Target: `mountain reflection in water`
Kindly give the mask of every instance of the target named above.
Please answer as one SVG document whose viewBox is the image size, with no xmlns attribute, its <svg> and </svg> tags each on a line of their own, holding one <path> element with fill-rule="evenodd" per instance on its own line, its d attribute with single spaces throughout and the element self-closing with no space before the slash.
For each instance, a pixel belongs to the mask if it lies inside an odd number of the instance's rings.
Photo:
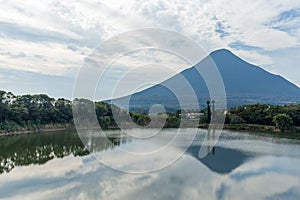
<svg viewBox="0 0 300 200">
<path fill-rule="evenodd" d="M 78 156 L 90 155 L 90 151 L 85 147 L 76 132 L 72 131 L 62 131 L 58 132 L 37 134 L 32 134 L 18 135 L 0 138 L 0 147 L 1 151 L 0 156 L 0 173 L 9 172 L 16 166 L 25 166 L 33 164 L 41 165 L 46 163 L 46 162 L 55 158 L 62 158 L 69 155 Z M 249 156 L 246 154 L 239 151 L 220 147 L 207 147 L 210 152 L 206 157 L 200 159 L 198 155 L 201 145 L 195 142 L 187 149 L 186 154 L 191 155 L 206 166 L 211 170 L 218 173 L 228 173 L 243 163 Z M 107 131 L 107 139 L 103 139 L 102 137 L 93 137 L 90 145 L 90 149 L 93 153 L 111 149 L 118 145 L 128 143 L 131 139 L 127 136 L 122 135 L 122 133 L 115 131 L 111 132 Z"/>
<path fill-rule="evenodd" d="M 201 130 L 183 156 L 170 166 L 150 173 L 132 174 L 117 171 L 105 166 L 94 158 L 98 155 L 114 155 L 119 146 L 131 150 L 136 146 L 149 150 L 148 142 L 142 142 L 126 136 L 117 131 L 106 131 L 109 140 L 98 137 L 91 139 L 87 138 L 87 142 L 93 153 L 88 152 L 75 132 L 69 131 L 40 134 L 33 134 L 4 137 L 0 137 L 0 157 L 2 173 L 0 175 L 0 199 L 12 200 L 19 199 L 25 200 L 42 199 L 48 200 L 61 199 L 146 199 L 163 199 L 167 200 L 184 199 L 300 199 L 300 169 L 300 142 L 295 140 L 266 137 L 251 134 L 229 131 L 224 131 L 215 146 L 207 143 L 201 148 L 202 142 L 207 130 Z M 129 165 L 133 164 L 125 157 L 117 157 L 115 158 L 120 164 Z M 143 163 L 138 163 L 141 167 L 152 165 L 151 161 Z M 166 134 L 177 134 L 174 129 L 165 130 Z M 201 149 L 209 153 L 204 157 L 199 156 Z M 192 131 L 183 129 L 183 136 L 187 135 Z M 210 140 L 214 140 L 212 133 Z"/>
</svg>

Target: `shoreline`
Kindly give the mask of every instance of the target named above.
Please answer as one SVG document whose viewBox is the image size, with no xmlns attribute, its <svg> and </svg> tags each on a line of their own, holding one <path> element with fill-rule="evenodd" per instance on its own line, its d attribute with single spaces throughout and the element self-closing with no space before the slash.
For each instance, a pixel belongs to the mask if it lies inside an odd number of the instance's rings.
<svg viewBox="0 0 300 200">
<path fill-rule="evenodd" d="M 276 137 L 294 139 L 300 140 L 300 127 L 295 127 L 294 130 L 288 130 L 285 132 L 281 132 L 274 126 L 270 126 L 251 124 L 224 124 L 223 129 L 223 130 L 227 130 L 245 132 L 252 134 L 262 135 L 265 136 Z M 58 124 L 54 125 L 53 124 L 49 125 L 45 125 L 37 129 L 27 130 L 21 130 L 9 132 L 0 132 L 0 137 L 5 136 L 9 136 L 26 134 L 37 133 L 42 133 L 56 131 L 68 131 L 76 130 L 76 127 L 72 124 Z M 208 129 L 209 125 L 207 124 L 200 124 L 199 123 L 198 128 L 204 129 Z M 118 128 L 107 128 L 109 129 L 104 129 L 107 130 L 114 130 Z"/>
<path fill-rule="evenodd" d="M 54 125 L 53 124 L 49 125 L 45 125 L 39 128 L 35 129 L 30 129 L 22 130 L 7 132 L 1 132 L 0 130 L 0 137 L 3 136 L 7 136 L 20 135 L 25 134 L 38 133 L 42 133 L 56 131 L 63 131 L 72 130 L 76 130 L 75 126 L 71 124 L 58 124 Z"/>
<path fill-rule="evenodd" d="M 224 124 L 223 130 L 228 130 L 236 132 L 252 134 L 256 134 L 257 135 L 270 137 L 283 138 L 291 139 L 300 140 L 300 127 L 294 127 L 294 129 L 290 129 L 285 131 L 287 132 L 282 132 L 279 130 L 274 126 L 270 126 L 253 124 Z M 207 129 L 209 125 L 205 124 L 201 124 L 197 127 L 200 128 Z"/>
</svg>

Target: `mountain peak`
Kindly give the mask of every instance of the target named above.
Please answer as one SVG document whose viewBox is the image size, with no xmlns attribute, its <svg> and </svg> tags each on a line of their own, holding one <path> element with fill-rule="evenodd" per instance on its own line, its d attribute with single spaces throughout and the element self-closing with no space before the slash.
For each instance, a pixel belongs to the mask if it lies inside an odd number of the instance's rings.
<svg viewBox="0 0 300 200">
<path fill-rule="evenodd" d="M 236 55 L 229 50 L 224 48 L 225 49 L 218 49 L 210 53 L 210 56 L 215 57 L 221 57 L 219 56 L 223 57 L 226 57 L 228 59 L 230 57 L 236 57 L 238 58 Z"/>
<path fill-rule="evenodd" d="M 219 49 L 218 49 L 212 52 L 213 53 L 232 53 L 230 50 L 223 48 Z"/>
<path fill-rule="evenodd" d="M 218 69 L 223 80 L 229 107 L 233 107 L 239 105 L 258 103 L 283 104 L 294 102 L 300 102 L 300 89 L 293 84 L 282 77 L 272 74 L 261 68 L 247 62 L 240 58 L 229 50 L 225 49 L 219 49 L 210 53 L 211 58 Z M 196 97 L 199 101 L 199 106 L 205 107 L 206 100 L 210 98 L 208 89 L 205 81 L 195 68 L 204 69 L 210 66 L 207 57 L 194 66 L 181 72 L 160 84 L 154 86 L 130 96 L 130 107 L 135 108 L 156 104 L 160 104 L 166 107 L 179 109 L 180 107 L 178 103 L 177 96 L 174 95 L 173 91 L 177 91 L 176 95 L 184 97 L 187 100 L 195 98 L 186 93 L 186 89 L 182 81 L 182 77 L 186 80 L 195 92 Z M 119 101 L 129 102 L 125 97 L 124 99 L 120 98 Z M 187 101 L 186 106 L 193 103 Z M 123 107 L 122 103 L 119 104 Z"/>
</svg>

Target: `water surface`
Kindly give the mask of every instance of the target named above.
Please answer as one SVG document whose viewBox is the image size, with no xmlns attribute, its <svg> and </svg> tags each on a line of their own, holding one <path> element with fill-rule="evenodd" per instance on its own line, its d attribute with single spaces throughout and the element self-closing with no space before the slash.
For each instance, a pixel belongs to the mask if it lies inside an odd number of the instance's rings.
<svg viewBox="0 0 300 200">
<path fill-rule="evenodd" d="M 295 140 L 266 137 L 251 134 L 228 131 L 224 131 L 215 147 L 204 146 L 211 152 L 205 157 L 199 159 L 199 153 L 206 130 L 202 130 L 194 140 L 192 144 L 176 162 L 160 170 L 150 173 L 133 174 L 121 172 L 110 168 L 100 163 L 96 158 L 109 155 L 114 156 L 118 148 L 130 150 L 141 149 L 149 150 L 155 149 L 157 144 L 124 136 L 118 131 L 109 131 L 106 135 L 110 135 L 109 140 L 98 139 L 90 142 L 94 146 L 92 154 L 87 150 L 75 132 L 66 131 L 38 134 L 33 134 L 4 137 L 0 137 L 0 199 L 300 199 L 300 142 Z M 157 164 L 146 160 L 140 163 L 120 157 L 111 158 L 117 165 L 131 167 L 135 165 L 142 168 Z M 165 134 L 175 134 L 175 129 L 166 129 Z M 189 136 L 189 129 L 185 129 L 185 135 Z"/>
</svg>

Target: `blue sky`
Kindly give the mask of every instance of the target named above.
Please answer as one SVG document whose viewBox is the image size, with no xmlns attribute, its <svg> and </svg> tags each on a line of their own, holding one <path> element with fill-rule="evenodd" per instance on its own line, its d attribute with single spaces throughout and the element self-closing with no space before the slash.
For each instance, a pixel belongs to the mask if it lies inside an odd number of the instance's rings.
<svg viewBox="0 0 300 200">
<path fill-rule="evenodd" d="M 13 0 L 8 1 L 0 0 L 0 89 L 8 90 L 17 94 L 32 93 L 46 93 L 51 96 L 71 98 L 75 77 L 82 64 L 84 58 L 100 43 L 120 33 L 137 28 L 150 27 L 159 27 L 174 30 L 184 34 L 193 39 L 209 52 L 222 48 L 227 48 L 245 60 L 262 67 L 268 71 L 282 76 L 300 87 L 300 68 L 299 64 L 300 52 L 300 2 L 295 0 L 277 1 L 258 0 L 250 1 L 234 0 L 230 1 L 220 0 L 194 0 L 188 1 L 136 0 L 122 1 L 112 0 L 58 1 L 60 0 L 39 1 L 29 0 L 25 1 Z M 174 65 L 174 71 L 179 71 L 189 66 L 184 65 L 180 68 Z M 121 64 L 117 68 L 122 71 Z M 170 72 L 165 75 L 170 76 Z"/>
</svg>

